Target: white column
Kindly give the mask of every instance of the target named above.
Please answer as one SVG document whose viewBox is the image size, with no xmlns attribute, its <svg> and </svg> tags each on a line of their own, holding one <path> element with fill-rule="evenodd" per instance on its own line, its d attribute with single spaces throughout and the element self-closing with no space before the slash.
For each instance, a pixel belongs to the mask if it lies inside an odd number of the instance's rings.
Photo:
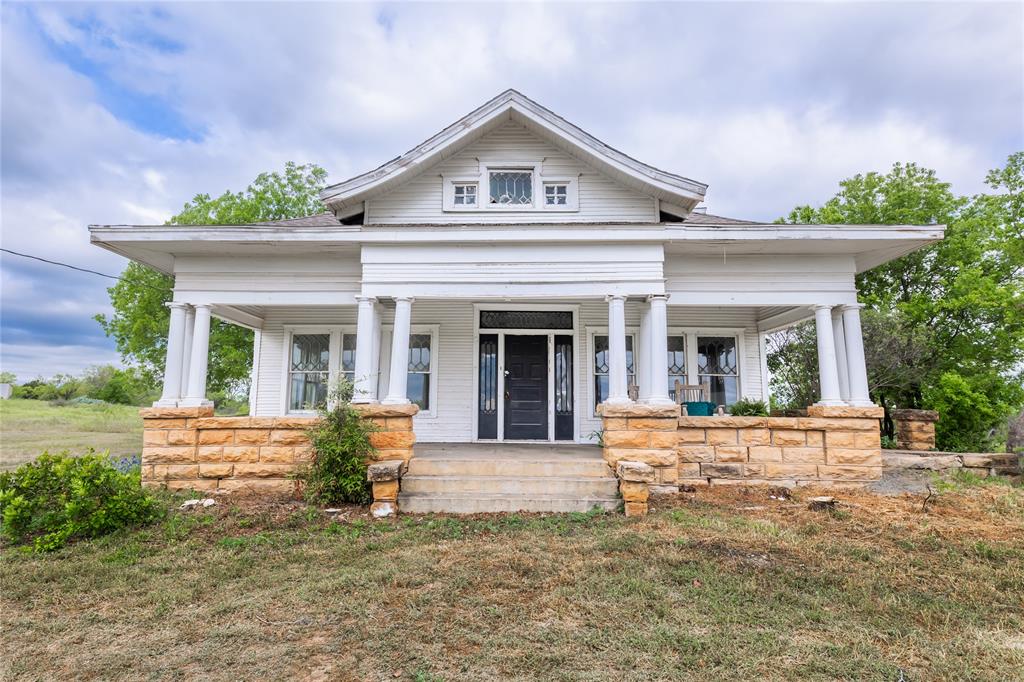
<svg viewBox="0 0 1024 682">
<path fill-rule="evenodd" d="M 651 395 L 651 367 L 650 360 L 652 356 L 652 340 L 650 324 L 651 316 L 651 306 L 645 303 L 642 308 L 642 312 L 639 333 L 638 346 L 634 354 L 635 358 L 640 401 L 645 402 Z"/>
<path fill-rule="evenodd" d="M 625 320 L 624 307 L 625 297 L 620 295 L 612 295 L 607 298 L 609 305 L 609 334 L 608 338 L 609 354 L 609 394 L 606 402 L 610 404 L 627 404 L 632 402 L 628 396 L 625 335 Z"/>
<path fill-rule="evenodd" d="M 207 375 L 209 347 L 209 337 L 211 317 L 211 306 L 207 304 L 196 304 L 195 309 L 195 315 L 193 336 L 189 369 L 189 377 L 187 395 L 180 405 L 190 407 L 211 405 L 213 403 L 205 398 Z"/>
<path fill-rule="evenodd" d="M 407 397 L 407 383 L 409 356 L 409 340 L 411 320 L 411 298 L 395 298 L 396 305 L 394 319 L 389 384 L 388 394 L 385 399 L 381 402 L 385 404 L 406 404 L 410 402 Z"/>
<path fill-rule="evenodd" d="M 840 398 L 843 402 L 849 402 L 850 396 L 848 366 L 845 337 L 842 318 L 842 306 L 836 306 L 831 312 L 839 388 Z"/>
<path fill-rule="evenodd" d="M 372 297 L 360 297 L 356 298 L 358 303 L 356 348 L 354 370 L 354 384 L 353 403 L 369 403 L 376 402 L 376 378 L 373 374 L 373 363 L 372 359 L 374 347 L 373 339 L 376 313 L 376 299 Z"/>
<path fill-rule="evenodd" d="M 163 391 L 160 399 L 153 404 L 157 407 L 177 407 L 182 391 L 182 369 L 186 310 L 187 304 L 176 302 L 170 302 L 166 304 L 170 310 L 169 327 L 166 348 L 166 357 L 165 361 Z"/>
<path fill-rule="evenodd" d="M 842 312 L 850 390 L 849 405 L 866 407 L 873 405 L 869 393 L 866 365 L 860 316 L 860 310 L 864 305 L 859 303 L 842 306 Z"/>
<path fill-rule="evenodd" d="M 181 392 L 183 397 L 187 393 L 188 383 L 188 378 L 191 360 L 191 351 L 194 331 L 195 311 L 192 306 L 187 306 L 185 313 L 184 348 L 182 352 L 181 383 Z"/>
<path fill-rule="evenodd" d="M 374 325 L 372 339 L 372 346 L 371 369 L 373 396 L 378 397 L 383 392 L 380 386 L 381 373 L 380 361 L 382 344 L 381 343 L 382 332 L 381 327 L 381 309 L 379 303 L 374 305 Z"/>
<path fill-rule="evenodd" d="M 650 359 L 648 366 L 651 378 L 651 389 L 649 397 L 645 402 L 657 405 L 673 405 L 674 403 L 669 396 L 668 388 L 667 337 L 667 296 L 661 295 L 649 297 L 650 309 Z"/>
<path fill-rule="evenodd" d="M 825 406 L 836 406 L 844 404 L 840 397 L 838 374 L 835 351 L 835 343 L 833 338 L 831 312 L 833 306 L 819 305 L 813 308 L 815 315 L 821 398 L 817 404 Z"/>
</svg>

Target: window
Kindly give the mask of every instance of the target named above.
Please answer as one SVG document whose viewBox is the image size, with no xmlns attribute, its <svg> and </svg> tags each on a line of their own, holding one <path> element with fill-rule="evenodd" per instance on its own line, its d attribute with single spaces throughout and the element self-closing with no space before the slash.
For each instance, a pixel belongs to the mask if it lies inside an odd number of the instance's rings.
<svg viewBox="0 0 1024 682">
<path fill-rule="evenodd" d="M 342 347 L 341 368 L 342 374 L 349 383 L 354 383 L 355 377 L 356 334 L 342 334 Z"/>
<path fill-rule="evenodd" d="M 517 170 L 498 170 L 489 172 L 489 204 L 497 206 L 532 206 L 533 202 L 532 187 L 533 172 L 529 170 L 515 169 Z"/>
<path fill-rule="evenodd" d="M 608 336 L 604 334 L 593 335 L 594 363 L 594 382 L 595 408 L 607 399 L 609 388 L 609 357 Z M 627 385 L 631 386 L 635 384 L 635 368 L 633 348 L 634 348 L 633 337 L 630 333 L 625 337 L 626 345 Z"/>
<path fill-rule="evenodd" d="M 675 398 L 675 383 L 677 380 L 682 384 L 687 384 L 686 365 L 685 336 L 681 335 L 670 335 L 667 340 L 668 389 L 670 397 Z"/>
<path fill-rule="evenodd" d="M 292 340 L 291 356 L 289 366 L 289 409 L 293 411 L 305 411 L 314 410 L 326 402 L 328 392 L 330 349 L 330 334 L 293 334 Z"/>
<path fill-rule="evenodd" d="M 477 206 L 477 185 L 475 184 L 455 184 L 453 188 L 453 204 L 459 206 Z"/>
<path fill-rule="evenodd" d="M 568 203 L 568 185 L 561 183 L 546 183 L 544 187 L 545 194 L 544 198 L 546 206 L 566 206 Z"/>
<path fill-rule="evenodd" d="M 703 336 L 697 338 L 697 360 L 698 382 L 702 384 L 708 384 L 710 388 L 710 400 L 717 405 L 730 405 L 738 399 L 739 378 L 738 373 L 737 342 L 736 337 L 728 336 Z"/>
<path fill-rule="evenodd" d="M 430 411 L 431 356 L 431 333 L 412 333 L 409 340 L 409 356 L 407 386 L 407 398 L 413 403 L 419 406 L 422 411 Z"/>
</svg>

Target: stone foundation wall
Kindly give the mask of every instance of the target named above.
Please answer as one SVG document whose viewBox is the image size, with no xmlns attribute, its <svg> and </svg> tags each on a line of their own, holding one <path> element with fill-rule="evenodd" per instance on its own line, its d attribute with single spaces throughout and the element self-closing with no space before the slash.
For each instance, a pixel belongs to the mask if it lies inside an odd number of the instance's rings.
<svg viewBox="0 0 1024 682">
<path fill-rule="evenodd" d="M 603 421 L 603 457 L 618 475 L 618 464 L 623 461 L 645 464 L 653 468 L 653 476 L 648 484 L 654 492 L 678 492 L 678 471 L 676 447 L 678 441 L 677 428 L 679 410 L 677 406 L 652 406 L 640 404 L 617 406 L 601 404 L 598 409 Z"/>
<path fill-rule="evenodd" d="M 311 454 L 307 432 L 315 421 L 315 417 L 213 417 L 213 407 L 194 408 L 146 408 L 140 411 L 144 421 L 142 464 L 143 485 L 177 489 L 246 491 L 294 495 L 297 483 L 289 477 L 299 465 L 309 461 Z M 366 418 L 377 424 L 378 429 L 369 436 L 376 450 L 375 459 L 408 461 L 412 456 L 415 439 L 411 419 L 419 409 L 414 405 L 359 405 L 355 408 Z"/>
<path fill-rule="evenodd" d="M 895 433 L 898 448 L 906 450 L 919 451 L 928 451 L 935 450 L 936 444 L 935 422 L 939 420 L 939 415 L 936 411 L 907 409 L 895 409 L 890 413 L 895 425 Z"/>
</svg>

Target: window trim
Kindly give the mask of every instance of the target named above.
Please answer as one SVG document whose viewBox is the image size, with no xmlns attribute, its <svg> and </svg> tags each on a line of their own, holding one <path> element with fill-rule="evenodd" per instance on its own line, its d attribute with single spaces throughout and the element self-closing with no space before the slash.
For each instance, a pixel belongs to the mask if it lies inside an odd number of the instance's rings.
<svg viewBox="0 0 1024 682">
<path fill-rule="evenodd" d="M 479 161 L 479 167 L 476 174 L 462 173 L 450 175 L 442 174 L 442 212 L 463 213 L 484 213 L 489 212 L 534 213 L 539 212 L 566 213 L 579 212 L 579 174 L 546 176 L 543 169 L 544 160 L 524 160 L 513 158 L 491 158 Z M 531 204 L 510 205 L 490 204 L 490 173 L 511 170 L 529 171 L 531 175 Z M 567 188 L 567 203 L 563 206 L 546 206 L 543 195 L 545 184 L 565 184 Z M 476 184 L 477 204 L 468 206 L 454 204 L 454 189 L 456 185 L 471 185 Z"/>
<path fill-rule="evenodd" d="M 442 175 L 443 191 L 443 210 L 447 212 L 477 212 L 481 210 L 480 203 L 480 180 L 479 176 L 475 177 L 462 175 L 456 176 L 446 176 Z M 459 186 L 468 185 L 476 185 L 477 205 L 458 205 L 454 204 L 455 188 L 458 184 Z"/>
<path fill-rule="evenodd" d="M 548 212 L 578 212 L 579 208 L 578 185 L 578 177 L 544 177 L 540 178 L 540 210 Z M 549 185 L 566 185 L 566 205 L 552 205 L 550 206 L 546 204 L 546 187 Z"/>
<path fill-rule="evenodd" d="M 431 360 L 429 398 L 430 409 L 420 411 L 414 416 L 414 420 L 423 419 L 437 419 L 438 413 L 439 355 L 440 325 L 410 325 L 410 334 L 429 334 L 431 338 Z M 384 390 L 385 395 L 390 382 L 390 364 L 393 336 L 393 324 L 381 326 L 381 348 L 380 363 L 381 367 L 379 381 Z"/>
<path fill-rule="evenodd" d="M 481 205 L 482 209 L 488 211 L 511 212 L 534 211 L 538 210 L 537 192 L 538 178 L 540 174 L 539 169 L 540 163 L 518 163 L 509 162 L 482 165 L 479 186 L 486 189 L 486 200 Z M 531 201 L 530 205 L 522 204 L 490 204 L 490 174 L 496 172 L 526 172 L 530 174 L 531 192 Z"/>
<path fill-rule="evenodd" d="M 721 327 L 669 326 L 668 335 L 686 336 L 686 349 L 687 377 L 693 377 L 694 382 L 698 380 L 697 339 L 701 336 L 731 336 L 736 338 L 737 350 L 738 399 L 742 399 L 749 394 L 748 385 L 748 378 L 744 371 L 746 359 L 746 342 L 745 338 L 746 328 L 740 327 Z"/>
<path fill-rule="evenodd" d="M 287 325 L 283 327 L 284 332 L 283 360 L 282 364 L 280 414 L 288 416 L 316 416 L 316 410 L 290 410 L 291 368 L 291 352 L 294 334 L 329 334 L 328 383 L 329 396 L 337 385 L 338 379 L 341 374 L 342 336 L 346 334 L 355 335 L 356 331 L 354 326 L 346 325 Z"/>
<path fill-rule="evenodd" d="M 590 404 L 590 413 L 593 418 L 600 418 L 597 412 L 596 393 L 596 385 L 594 380 L 596 376 L 595 347 L 594 337 L 598 335 L 608 336 L 608 326 L 587 326 L 587 367 L 588 371 L 587 378 L 587 397 Z M 639 327 L 625 326 L 626 336 L 633 337 L 634 373 L 635 378 L 639 375 Z M 627 390 L 628 388 L 628 374 L 627 376 Z"/>
</svg>

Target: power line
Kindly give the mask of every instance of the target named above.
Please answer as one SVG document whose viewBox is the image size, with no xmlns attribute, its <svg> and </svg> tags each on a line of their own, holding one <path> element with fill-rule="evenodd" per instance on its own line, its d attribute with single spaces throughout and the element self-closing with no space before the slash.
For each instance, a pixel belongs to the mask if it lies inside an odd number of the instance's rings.
<svg viewBox="0 0 1024 682">
<path fill-rule="evenodd" d="M 0 248 L 0 251 L 14 255 L 34 260 L 48 264 L 63 267 L 74 270 L 107 278 L 147 287 L 161 292 L 165 290 L 158 287 L 153 286 L 147 283 L 101 272 L 73 265 L 66 263 L 15 251 L 5 248 Z"/>
</svg>

